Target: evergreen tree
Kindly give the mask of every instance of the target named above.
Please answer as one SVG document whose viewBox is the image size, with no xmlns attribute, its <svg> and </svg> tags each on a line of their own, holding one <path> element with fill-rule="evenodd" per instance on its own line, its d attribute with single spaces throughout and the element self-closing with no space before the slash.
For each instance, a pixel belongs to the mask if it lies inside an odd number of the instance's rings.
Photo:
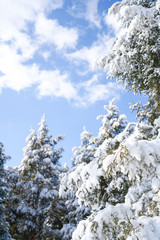
<svg viewBox="0 0 160 240">
<path fill-rule="evenodd" d="M 79 222 L 84 219 L 89 215 L 90 215 L 90 209 L 87 207 L 82 203 L 78 203 L 78 199 L 76 195 L 76 192 L 78 188 L 77 182 L 70 178 L 71 175 L 75 176 L 75 180 L 79 177 L 79 185 L 81 180 L 80 174 L 82 168 L 89 163 L 94 160 L 94 155 L 95 149 L 92 143 L 93 135 L 90 133 L 84 128 L 83 132 L 81 134 L 80 139 L 81 137 L 81 142 L 80 146 L 76 147 L 73 148 L 74 158 L 72 159 L 73 167 L 70 169 L 65 173 L 61 176 L 60 194 L 65 200 L 65 202 L 67 209 L 66 221 L 61 231 L 62 233 L 62 239 L 69 240 L 72 238 L 72 234 L 73 232 L 76 228 Z"/>
<path fill-rule="evenodd" d="M 148 119 L 149 122 L 153 124 L 154 120 L 160 116 L 160 73 L 159 69 L 160 61 L 160 30 L 159 19 L 160 15 L 159 0 L 123 0 L 123 1 L 115 3 L 109 10 L 107 18 L 111 24 L 112 21 L 112 26 L 114 30 L 115 37 L 111 39 L 111 46 L 107 49 L 110 49 L 104 57 L 99 62 L 100 66 L 108 70 L 107 76 L 112 78 L 116 77 L 118 82 L 123 82 L 128 90 L 135 93 L 143 93 L 148 97 L 148 101 L 143 107 L 140 103 L 134 104 L 133 109 L 137 109 L 137 114 L 140 120 Z"/>
<path fill-rule="evenodd" d="M 2 143 L 0 143 L 0 239 L 3 240 L 10 240 L 9 227 L 9 225 L 7 221 L 6 220 L 4 205 L 7 199 L 6 198 L 7 186 L 5 182 L 4 183 L 5 172 L 4 168 L 4 164 L 9 157 L 7 157 L 4 153 L 4 148 Z"/>
<path fill-rule="evenodd" d="M 160 168 L 160 150 L 159 152 L 160 140 L 159 136 L 160 128 L 160 120 L 159 118 L 154 122 L 153 126 L 143 123 L 136 124 L 130 123 L 127 126 L 122 132 L 115 136 L 116 141 L 120 142 L 115 150 L 108 152 L 105 148 L 104 143 L 98 147 L 103 151 L 103 155 L 98 156 L 100 152 L 97 148 L 97 161 L 94 161 L 80 171 L 83 176 L 87 170 L 90 175 L 87 179 L 83 179 L 83 183 L 79 187 L 83 193 L 84 204 L 92 206 L 92 213 L 86 220 L 80 221 L 76 230 L 73 232 L 72 239 L 75 240 L 85 239 L 90 240 L 94 239 L 101 240 L 119 239 L 120 240 L 126 239 L 127 240 L 141 239 L 150 240 L 151 238 L 158 240 L 160 235 L 160 196 L 159 198 L 160 182 L 159 174 Z M 77 195 L 82 201 L 82 196 L 77 194 Z M 72 178 L 74 176 L 68 176 Z"/>
<path fill-rule="evenodd" d="M 52 136 L 48 135 L 49 130 L 45 121 L 45 117 L 43 115 L 37 136 L 34 130 L 31 130 L 30 134 L 26 139 L 28 144 L 24 149 L 24 157 L 22 161 L 21 165 L 18 169 L 18 173 L 19 177 L 18 181 L 15 186 L 11 185 L 12 188 L 13 186 L 11 199 L 18 199 L 16 209 L 16 216 L 15 220 L 16 226 L 14 229 L 13 236 L 18 240 L 32 240 L 30 239 L 38 240 L 45 239 L 47 240 L 60 239 L 60 231 L 65 212 L 65 208 L 63 202 L 59 197 L 58 189 L 59 187 L 59 174 L 63 172 L 63 168 L 59 164 L 59 159 L 61 156 L 62 149 L 55 150 L 55 145 L 64 137 L 60 136 L 55 139 L 52 139 Z"/>
<path fill-rule="evenodd" d="M 117 198 L 114 198 L 113 195 L 119 195 L 119 200 L 123 201 L 125 195 L 122 189 L 119 191 L 116 190 L 116 185 L 114 186 L 115 177 L 110 176 L 106 176 L 106 175 L 102 167 L 104 160 L 108 154 L 113 154 L 117 149 L 121 143 L 122 138 L 125 138 L 125 136 L 122 137 L 122 133 L 127 123 L 125 114 L 119 114 L 119 110 L 115 104 L 115 99 L 111 100 L 108 106 L 104 106 L 107 111 L 108 111 L 106 115 L 102 115 L 98 116 L 98 119 L 102 119 L 102 124 L 99 130 L 98 137 L 92 138 L 92 142 L 94 142 L 96 147 L 94 153 L 94 160 L 82 168 L 81 173 L 82 178 L 81 183 L 78 177 L 77 180 L 78 184 L 77 195 L 80 201 L 85 202 L 86 206 L 90 207 L 92 210 L 99 209 L 104 207 L 107 201 L 111 201 L 113 204 L 117 202 Z M 123 175 L 118 172 L 116 178 L 123 178 L 123 182 L 122 187 L 127 188 L 128 184 L 128 180 L 126 176 L 121 176 Z M 110 186 L 107 191 L 108 184 Z M 127 132 L 126 135 L 130 133 Z"/>
<path fill-rule="evenodd" d="M 94 138 L 94 143 L 95 141 L 96 146 L 100 146 L 105 140 L 113 139 L 116 136 L 121 132 L 122 132 L 125 127 L 127 122 L 126 120 L 126 116 L 123 114 L 120 115 L 119 112 L 118 108 L 115 104 L 115 99 L 112 99 L 109 103 L 109 105 L 105 105 L 103 109 L 107 110 L 107 114 L 105 115 L 100 115 L 96 118 L 98 119 L 102 119 L 102 124 L 99 130 L 98 137 Z"/>
<path fill-rule="evenodd" d="M 67 210 L 65 217 L 65 221 L 63 222 L 63 226 L 61 230 L 61 239 L 70 240 L 72 239 L 72 235 L 77 226 L 80 221 L 84 219 L 89 215 L 90 215 L 90 209 L 83 204 L 80 205 L 78 202 L 78 198 L 76 196 L 76 192 L 75 190 L 67 189 L 65 193 L 63 192 L 62 194 L 62 188 L 60 191 L 60 195 L 62 196 L 66 206 Z M 63 176 L 61 181 L 61 185 L 65 185 L 66 187 L 66 179 L 68 176 L 73 170 L 72 168 L 70 171 L 69 171 L 64 175 Z"/>
<path fill-rule="evenodd" d="M 80 146 L 76 147 L 75 146 L 72 150 L 75 157 L 72 160 L 73 166 L 77 166 L 79 164 L 83 163 L 87 163 L 91 162 L 94 158 L 94 155 L 95 149 L 92 143 L 93 141 L 93 135 L 85 129 L 85 126 L 83 130 L 83 131 L 80 136 L 81 142 Z"/>
<path fill-rule="evenodd" d="M 23 214 L 17 211 L 18 207 L 22 204 L 22 200 L 20 197 L 21 193 L 19 192 L 24 189 L 24 184 L 21 180 L 18 169 L 17 167 L 13 168 L 9 167 L 6 170 L 5 179 L 7 183 L 8 187 L 8 200 L 6 203 L 6 213 L 7 219 L 9 223 L 10 227 L 9 227 L 12 238 L 14 237 L 14 239 L 18 239 L 18 234 L 19 234 L 18 230 L 20 225 L 23 220 Z M 23 204 L 24 206 L 24 201 Z"/>
<path fill-rule="evenodd" d="M 119 202 L 123 202 L 128 188 L 129 184 L 128 178 L 122 173 L 118 172 L 113 176 L 107 176 L 102 166 L 104 160 L 109 153 L 115 153 L 120 144 L 121 140 L 126 138 L 126 136 L 132 132 L 131 129 L 126 130 L 124 135 L 122 134 L 126 123 L 125 116 L 118 114 L 118 109 L 115 105 L 113 99 L 109 104 L 109 106 L 105 106 L 106 109 L 108 109 L 108 114 L 99 117 L 102 118 L 102 125 L 99 131 L 98 137 L 93 137 L 92 135 L 86 134 L 85 130 L 81 135 L 81 146 L 73 148 L 75 154 L 74 162 L 78 163 L 68 173 L 65 177 L 62 178 L 60 190 L 64 193 L 72 190 L 71 194 L 72 193 L 76 192 L 76 196 L 78 197 L 78 202 L 82 205 L 91 209 L 94 214 L 101 209 L 105 208 L 106 202 L 110 202 L 111 204 L 115 205 Z M 76 236 L 77 231 L 81 231 L 83 229 L 73 231 L 73 239 L 76 239 Z M 83 218 L 80 222 L 78 226 L 81 226 L 82 223 L 88 221 Z M 91 149 L 90 154 L 88 154 L 88 149 Z M 87 161 L 86 162 L 86 158 L 91 160 Z M 86 139 L 86 136 L 90 136 L 90 137 Z M 101 154 L 99 153 L 103 153 L 103 159 Z M 119 180 L 119 185 L 116 184 Z M 96 145 L 92 146 L 94 142 Z M 90 220 L 90 217 L 86 218 Z M 77 239 L 81 239 L 82 237 Z M 90 158 L 87 157 L 91 156 Z"/>
</svg>

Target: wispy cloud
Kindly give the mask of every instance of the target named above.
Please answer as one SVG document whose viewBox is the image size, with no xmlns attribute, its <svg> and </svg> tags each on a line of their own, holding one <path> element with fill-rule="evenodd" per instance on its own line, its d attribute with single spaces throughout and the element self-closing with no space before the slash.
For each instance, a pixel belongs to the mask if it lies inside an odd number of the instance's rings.
<svg viewBox="0 0 160 240">
<path fill-rule="evenodd" d="M 80 0 L 72 0 L 71 5 L 71 6 L 68 11 L 69 11 L 70 14 L 75 17 L 82 18 L 88 21 L 91 25 L 92 26 L 96 26 L 98 28 L 102 27 L 101 26 L 101 18 L 99 14 L 98 13 L 98 6 L 99 0 L 86 0 L 88 1 Z"/>
<path fill-rule="evenodd" d="M 98 6 L 99 0 L 89 0 L 84 2 L 86 2 L 86 9 L 85 18 L 90 22 L 96 25 L 96 27 L 100 28 L 101 26 L 101 19 L 98 13 Z"/>
<path fill-rule="evenodd" d="M 80 50 L 77 50 L 71 53 L 66 54 L 66 56 L 69 60 L 74 62 L 77 65 L 81 65 L 79 64 L 85 63 L 85 65 L 88 70 L 89 71 L 93 71 L 95 68 L 97 59 L 103 56 L 106 50 L 107 53 L 108 49 L 108 45 L 110 41 L 110 37 L 107 35 L 102 35 L 98 37 L 98 40 L 94 42 L 91 46 L 87 47 L 86 46 L 81 48 Z M 87 62 L 87 66 L 86 64 Z"/>
<path fill-rule="evenodd" d="M 80 83 L 77 90 L 83 92 L 83 97 L 81 94 L 78 99 L 74 99 L 76 100 L 75 103 L 78 106 L 87 106 L 93 104 L 98 101 L 106 101 L 114 97 L 116 97 L 116 99 L 119 99 L 123 89 L 121 85 L 117 85 L 117 83 L 113 82 L 111 82 L 101 83 L 101 74 L 94 74 L 91 79 L 88 80 L 82 83 Z"/>
</svg>

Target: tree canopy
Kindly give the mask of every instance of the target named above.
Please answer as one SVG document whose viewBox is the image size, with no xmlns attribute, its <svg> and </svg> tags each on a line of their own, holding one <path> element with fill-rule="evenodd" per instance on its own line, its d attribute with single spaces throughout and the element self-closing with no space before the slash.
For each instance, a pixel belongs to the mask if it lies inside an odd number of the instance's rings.
<svg viewBox="0 0 160 240">
<path fill-rule="evenodd" d="M 137 114 L 140 120 L 143 120 L 147 118 L 150 123 L 153 123 L 156 118 L 160 115 L 160 12 L 159 1 L 149 0 L 122 0 L 121 2 L 117 2 L 110 8 L 106 18 L 108 23 L 112 25 L 112 29 L 114 29 L 114 36 L 111 40 L 108 52 L 106 48 L 106 53 L 98 62 L 101 67 L 107 70 L 107 77 L 116 78 L 118 82 L 123 82 L 126 88 L 131 92 L 145 94 L 148 98 L 148 102 L 142 106 L 139 102 L 132 107 L 137 110 Z"/>
</svg>

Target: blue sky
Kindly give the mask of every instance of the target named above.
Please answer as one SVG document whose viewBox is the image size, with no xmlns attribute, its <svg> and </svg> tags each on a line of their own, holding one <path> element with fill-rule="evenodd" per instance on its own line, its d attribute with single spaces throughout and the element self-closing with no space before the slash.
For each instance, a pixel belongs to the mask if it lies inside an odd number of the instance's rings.
<svg viewBox="0 0 160 240">
<path fill-rule="evenodd" d="M 26 144 L 25 139 L 28 135 L 31 127 L 37 130 L 42 114 L 45 113 L 50 132 L 54 137 L 61 134 L 66 135 L 65 139 L 61 144 L 65 150 L 63 155 L 62 164 L 66 162 L 70 165 L 72 154 L 72 147 L 80 144 L 80 135 L 84 126 L 96 136 L 101 123 L 96 120 L 96 115 L 105 114 L 103 107 L 106 103 L 114 97 L 117 97 L 117 104 L 122 113 L 125 113 L 130 121 L 134 121 L 134 114 L 130 114 L 128 103 L 136 99 L 136 97 L 124 91 L 121 85 L 117 85 L 114 80 L 106 79 L 106 74 L 101 70 L 96 68 L 96 60 L 107 53 L 108 44 L 111 38 L 113 33 L 107 23 L 105 17 L 110 6 L 117 1 L 99 0 L 20 0 L 0 0 L 0 7 L 0 107 L 1 111 L 0 128 L 0 137 L 5 146 L 6 151 L 12 158 L 6 165 L 15 166 L 19 165 L 23 157 L 23 148 Z"/>
</svg>

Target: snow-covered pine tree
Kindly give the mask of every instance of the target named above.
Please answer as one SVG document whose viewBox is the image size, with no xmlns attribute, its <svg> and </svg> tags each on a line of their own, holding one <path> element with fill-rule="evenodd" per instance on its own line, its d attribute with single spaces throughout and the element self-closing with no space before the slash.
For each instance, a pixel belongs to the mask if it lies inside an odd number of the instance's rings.
<svg viewBox="0 0 160 240">
<path fill-rule="evenodd" d="M 119 146 L 121 142 L 120 137 L 118 140 L 118 137 L 125 127 L 126 123 L 127 123 L 125 115 L 119 114 L 119 110 L 115 104 L 115 99 L 111 100 L 108 106 L 104 106 L 108 113 L 105 115 L 100 115 L 97 119 L 102 118 L 102 124 L 99 130 L 98 136 L 94 138 L 92 136 L 91 142 L 95 143 L 94 155 L 94 159 L 89 163 L 84 166 L 81 166 L 81 169 L 77 168 L 77 178 L 75 172 L 74 176 L 70 175 L 73 183 L 75 180 L 78 187 L 76 195 L 78 196 L 80 202 L 84 202 L 86 206 L 90 207 L 93 210 L 103 208 L 110 197 L 110 193 L 105 191 L 109 183 L 110 185 L 114 180 L 111 176 L 106 176 L 102 168 L 103 160 L 108 154 L 114 153 Z M 123 200 L 125 194 L 119 193 L 119 199 Z M 127 185 L 127 180 L 124 176 L 124 186 L 126 189 Z M 116 203 L 117 199 L 113 199 L 109 200 Z M 121 175 L 117 173 L 117 179 Z M 113 189 L 116 195 L 116 189 Z M 110 192 L 113 191 L 110 188 Z"/>
<path fill-rule="evenodd" d="M 19 200 L 16 207 L 16 229 L 14 228 L 13 236 L 17 240 L 29 240 L 33 239 L 36 240 L 47 239 L 45 240 L 61 239 L 59 232 L 62 226 L 62 222 L 64 217 L 65 211 L 65 207 L 62 200 L 59 197 L 58 189 L 59 187 L 59 174 L 64 170 L 59 164 L 59 159 L 61 156 L 62 149 L 55 150 L 55 145 L 63 138 L 62 136 L 52 139 L 52 136 L 48 135 L 49 130 L 45 121 L 44 115 L 41 120 L 38 135 L 38 137 L 35 132 L 32 128 L 30 134 L 26 139 L 28 144 L 24 149 L 24 157 L 21 164 L 18 168 L 19 179 L 15 186 L 11 185 L 16 188 L 12 190 L 12 195 L 11 199 L 15 198 Z M 18 186 L 18 193 L 17 191 Z"/>
<path fill-rule="evenodd" d="M 61 231 L 62 233 L 62 239 L 69 240 L 72 238 L 72 234 L 73 232 L 76 228 L 79 222 L 84 219 L 89 215 L 90 215 L 90 209 L 87 207 L 82 203 L 81 206 L 78 202 L 78 199 L 76 195 L 76 190 L 77 192 L 78 186 L 77 177 L 80 177 L 80 173 L 82 168 L 89 163 L 94 160 L 94 155 L 95 149 L 92 143 L 93 135 L 84 128 L 83 131 L 80 136 L 81 140 L 81 142 L 80 146 L 76 147 L 73 148 L 74 158 L 72 159 L 73 167 L 63 174 L 61 176 L 60 195 L 64 198 L 68 213 L 66 216 L 66 221 Z M 74 180 L 74 176 L 71 181 L 71 178 L 69 177 L 73 175 L 75 175 L 75 183 Z M 83 181 L 80 178 L 79 181 Z"/>
<path fill-rule="evenodd" d="M 3 240 L 10 240 L 11 238 L 10 239 L 9 229 L 9 225 L 7 221 L 6 222 L 5 210 L 4 206 L 6 201 L 6 194 L 8 187 L 6 183 L 4 181 L 5 175 L 4 164 L 9 158 L 4 153 L 4 148 L 2 143 L 0 143 L 0 239 Z"/>
<path fill-rule="evenodd" d="M 100 173 L 103 177 L 103 192 L 105 204 L 101 205 L 95 204 L 91 215 L 87 219 L 80 222 L 72 237 L 73 240 L 93 240 L 91 239 L 104 240 L 117 239 L 121 240 L 125 239 L 128 240 L 143 239 L 148 240 L 153 239 L 158 240 L 160 235 L 160 182 L 160 139 L 159 135 L 160 131 L 160 118 L 154 121 L 153 126 L 142 123 L 136 125 L 131 123 L 120 133 L 115 137 L 120 143 L 117 149 L 109 153 L 106 152 L 106 156 L 102 158 L 101 164 L 95 163 L 93 168 L 88 163 L 88 169 L 90 169 L 90 177 L 83 186 L 83 192 L 87 187 L 88 195 L 94 197 L 96 202 L 96 197 L 92 190 L 94 181 L 95 183 L 96 181 L 97 191 L 101 191 L 99 180 Z M 97 169 L 99 171 L 93 171 L 93 169 Z"/>
<path fill-rule="evenodd" d="M 63 140 L 64 138 L 64 136 L 62 135 L 60 135 L 53 139 L 51 135 L 48 135 L 49 130 L 45 120 L 45 115 L 43 115 L 41 121 L 39 125 L 40 125 L 38 132 L 38 139 L 41 146 L 41 150 L 42 158 L 50 158 L 52 163 L 56 165 L 59 165 L 59 160 L 62 156 L 63 149 L 61 148 L 60 148 L 56 150 L 55 151 L 55 147 L 59 141 Z"/>
<path fill-rule="evenodd" d="M 74 148 L 72 150 L 75 157 L 72 160 L 73 166 L 77 166 L 79 164 L 83 163 L 87 163 L 91 162 L 94 158 L 95 148 L 92 143 L 94 138 L 92 134 L 85 129 L 85 127 L 84 126 L 83 131 L 80 136 L 81 142 L 80 146 L 76 147 L 72 147 Z"/>
<path fill-rule="evenodd" d="M 160 4 L 159 0 L 123 0 L 116 3 L 110 8 L 106 17 L 107 22 L 111 25 L 114 30 L 115 37 L 111 39 L 109 50 L 103 58 L 98 61 L 98 64 L 103 68 L 108 70 L 107 75 L 108 77 L 112 78 L 116 77 L 118 82 L 123 82 L 128 90 L 135 93 L 145 94 L 148 98 L 148 102 L 143 107 L 140 103 L 134 104 L 133 109 L 137 109 L 137 114 L 140 120 L 148 119 L 149 122 L 153 124 L 154 120 L 160 115 L 160 70 L 159 72 L 160 61 Z"/>
<path fill-rule="evenodd" d="M 79 203 L 84 204 L 84 206 L 91 208 L 92 212 L 92 216 L 102 209 L 104 209 L 108 200 L 112 205 L 116 205 L 118 201 L 123 202 L 126 194 L 126 190 L 129 187 L 127 182 L 128 178 L 123 174 L 118 173 L 113 176 L 107 176 L 102 166 L 103 163 L 102 156 L 98 156 L 101 152 L 103 155 L 103 160 L 110 153 L 114 154 L 120 144 L 121 140 L 123 139 L 132 132 L 131 127 L 128 127 L 122 137 L 122 133 L 126 124 L 125 116 L 118 113 L 119 112 L 117 107 L 114 103 L 113 99 L 109 104 L 109 106 L 104 106 L 109 112 L 105 115 L 100 117 L 102 120 L 102 125 L 100 128 L 98 136 L 96 138 L 92 136 L 86 141 L 85 137 L 88 135 L 84 134 L 80 134 L 83 139 L 81 139 L 81 146 L 73 148 L 75 154 L 74 162 L 80 163 L 78 165 L 74 166 L 62 180 L 60 190 L 65 193 L 65 191 L 71 190 L 75 191 L 78 198 Z M 83 239 L 83 235 L 79 235 L 81 231 L 84 233 L 84 239 L 91 239 L 90 235 L 86 236 L 84 230 L 86 226 L 85 225 L 83 230 L 80 226 L 88 220 L 83 219 L 79 224 L 77 229 L 73 232 L 72 239 Z M 92 150 L 90 154 L 91 157 L 89 162 L 85 160 L 87 155 L 89 154 L 85 154 L 85 148 L 82 143 L 87 143 L 87 148 L 92 146 Z M 119 186 L 115 186 L 115 178 L 120 181 Z M 92 235 L 92 239 L 97 239 L 96 236 Z M 95 146 L 91 145 L 95 142 Z M 90 220 L 90 217 L 86 218 Z M 98 238 L 99 240 L 104 238 Z M 113 126 L 113 129 L 110 127 Z"/>
<path fill-rule="evenodd" d="M 53 229 L 54 239 L 57 240 L 61 239 L 60 229 L 62 228 L 65 215 L 66 215 L 66 210 L 64 202 L 59 196 L 59 187 L 60 183 L 59 178 L 60 174 L 61 174 L 66 171 L 63 167 L 60 166 L 59 160 L 62 156 L 63 148 L 55 149 L 55 147 L 59 142 L 60 141 L 64 139 L 64 135 L 60 135 L 53 139 L 51 135 L 48 135 L 49 130 L 45 120 L 45 115 L 43 115 L 38 132 L 38 139 L 40 143 L 41 148 L 40 155 L 40 161 L 44 162 L 42 167 L 41 168 L 42 173 L 41 173 L 47 181 L 50 181 L 50 184 L 46 187 L 48 187 L 48 194 L 50 190 L 50 196 L 47 197 L 46 194 L 47 193 L 45 187 L 42 191 L 44 195 L 41 197 L 43 202 L 44 201 L 49 202 L 50 200 L 50 204 L 45 208 L 46 210 L 46 218 L 45 223 L 48 228 Z"/>
<path fill-rule="evenodd" d="M 94 142 L 97 147 L 101 145 L 105 141 L 110 142 L 108 141 L 109 139 L 111 140 L 115 138 L 120 132 L 122 132 L 125 127 L 127 122 L 126 120 L 126 116 L 123 114 L 119 114 L 119 112 L 118 108 L 115 103 L 116 98 L 115 100 L 115 98 L 111 100 L 108 105 L 105 105 L 104 108 L 107 112 L 107 114 L 98 116 L 97 119 L 102 119 L 102 124 L 99 130 L 98 136 L 94 138 Z M 113 147 L 112 148 L 113 150 Z"/>
<path fill-rule="evenodd" d="M 80 221 L 84 219 L 89 215 L 90 215 L 90 209 L 83 204 L 80 205 L 78 202 L 78 198 L 76 197 L 76 193 L 74 190 L 70 190 L 62 194 L 60 193 L 63 198 L 63 201 L 65 201 L 65 203 L 67 210 L 64 223 L 63 222 L 63 226 L 61 230 L 61 239 L 70 240 L 72 239 L 72 235 L 77 226 Z M 61 184 L 65 184 L 67 183 L 63 181 L 67 178 L 63 174 L 63 179 L 61 182 Z M 70 174 L 72 170 L 70 171 L 68 171 L 67 174 Z"/>
<path fill-rule="evenodd" d="M 24 188 L 24 184 L 21 180 L 21 178 L 19 174 L 18 168 L 16 166 L 15 168 L 7 167 L 7 169 L 5 171 L 5 180 L 8 186 L 8 190 L 7 199 L 8 197 L 6 204 L 5 204 L 7 220 L 8 220 L 10 226 L 9 227 L 12 238 L 12 240 L 14 235 L 14 239 L 18 239 L 18 230 L 19 226 L 23 220 L 23 215 L 18 213 L 17 210 L 17 209 L 22 203 L 22 199 L 20 198 L 21 194 L 21 190 L 25 189 Z M 24 203 L 23 201 L 23 205 L 24 207 Z"/>
</svg>

